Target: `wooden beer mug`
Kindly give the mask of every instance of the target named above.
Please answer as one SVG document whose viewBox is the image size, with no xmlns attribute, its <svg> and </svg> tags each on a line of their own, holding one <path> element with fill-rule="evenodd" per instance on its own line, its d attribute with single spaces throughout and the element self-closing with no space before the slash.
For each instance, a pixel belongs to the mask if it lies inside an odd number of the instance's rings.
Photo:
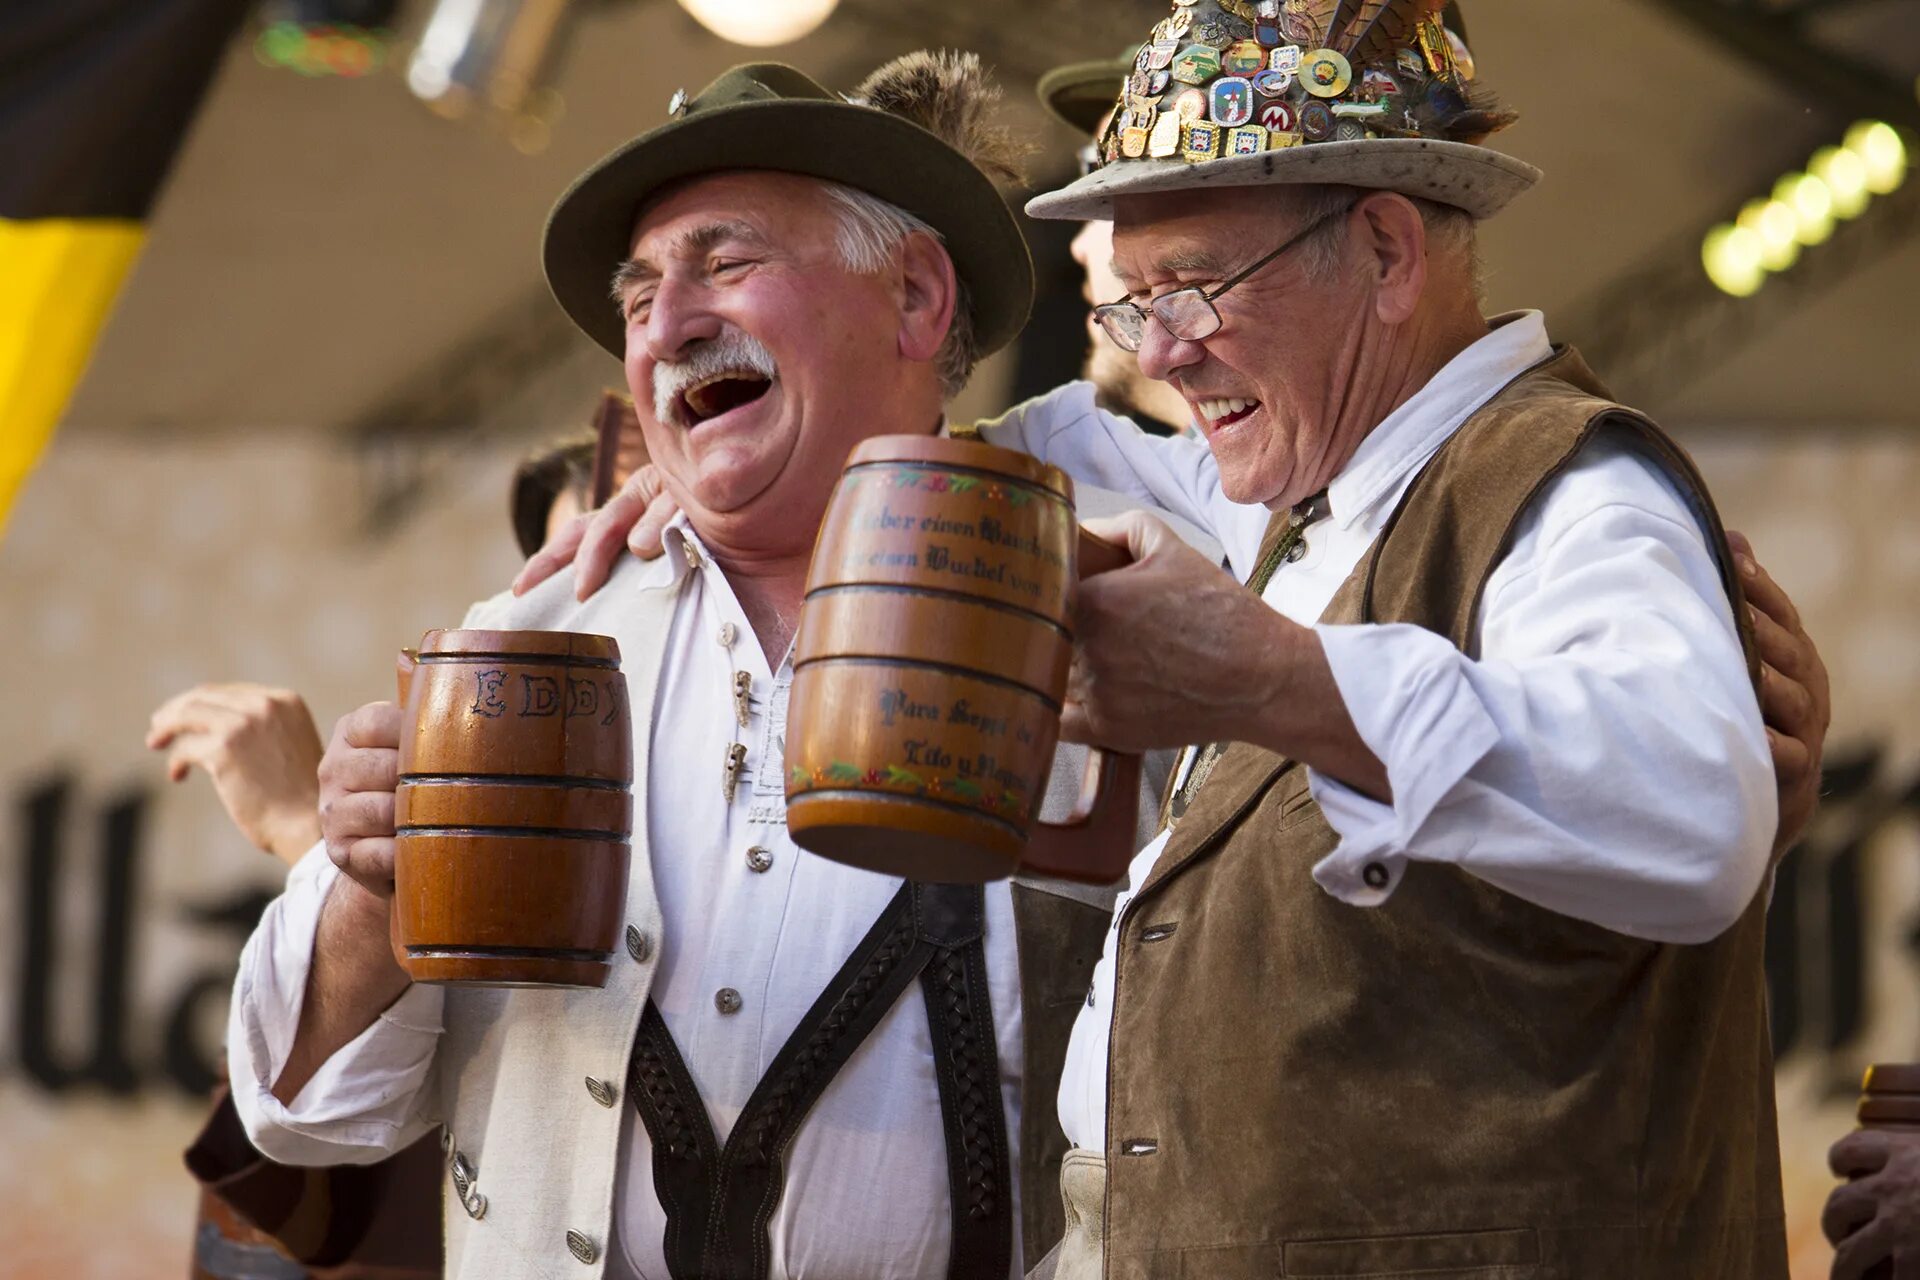
<svg viewBox="0 0 1920 1280">
<path fill-rule="evenodd" d="M 632 824 L 632 733 L 617 643 L 610 637 L 549 631 L 435 630 L 400 658 L 398 684 L 403 716 L 395 810 L 396 842 L 393 942 L 396 959 L 415 981 L 492 986 L 604 986 L 625 910 Z"/>
<path fill-rule="evenodd" d="M 787 826 L 796 844 L 843 863 L 923 881 L 984 882 L 1023 870 L 1099 884 L 1120 878 L 1133 851 L 1140 757 L 1093 751 L 1074 813 L 1061 825 L 1036 821 L 1056 743 L 1073 642 L 1068 620 L 1076 577 L 1126 564 L 1126 553 L 1078 531 L 1067 474 L 1026 455 L 973 441 L 917 436 L 871 438 L 853 451 L 827 511 L 812 560 L 796 645 L 786 733 Z"/>
</svg>

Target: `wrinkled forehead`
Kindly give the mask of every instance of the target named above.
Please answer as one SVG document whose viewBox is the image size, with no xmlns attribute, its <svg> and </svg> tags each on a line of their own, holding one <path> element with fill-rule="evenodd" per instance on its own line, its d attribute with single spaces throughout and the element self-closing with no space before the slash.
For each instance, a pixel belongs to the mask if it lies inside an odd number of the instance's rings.
<svg viewBox="0 0 1920 1280">
<path fill-rule="evenodd" d="M 818 179 L 778 172 L 739 170 L 702 175 L 672 183 L 651 194 L 636 212 L 628 247 L 634 262 L 656 266 L 674 258 L 700 254 L 724 240 L 737 239 L 767 247 L 800 247 L 817 238 L 828 213 L 824 186 Z"/>
<path fill-rule="evenodd" d="M 1215 274 L 1244 265 L 1250 250 L 1293 223 L 1301 198 L 1283 188 L 1251 187 L 1127 195 L 1115 201 L 1113 233 L 1113 270 L 1119 278 L 1133 285 L 1177 276 Z"/>
</svg>

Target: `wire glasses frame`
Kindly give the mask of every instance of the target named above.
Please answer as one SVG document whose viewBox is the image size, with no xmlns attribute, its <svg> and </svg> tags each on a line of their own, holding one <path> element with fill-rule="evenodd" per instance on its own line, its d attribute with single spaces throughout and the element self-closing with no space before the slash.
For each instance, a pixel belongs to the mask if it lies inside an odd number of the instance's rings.
<svg viewBox="0 0 1920 1280">
<path fill-rule="evenodd" d="M 1201 341 L 1219 331 L 1224 322 L 1213 304 L 1227 292 L 1299 244 L 1328 223 L 1351 212 L 1351 204 L 1315 218 L 1285 242 L 1209 292 L 1190 286 L 1151 299 L 1144 307 L 1125 299 L 1093 307 L 1092 315 L 1110 340 L 1126 352 L 1139 352 L 1149 314 L 1158 320 L 1171 336 L 1182 341 Z"/>
</svg>

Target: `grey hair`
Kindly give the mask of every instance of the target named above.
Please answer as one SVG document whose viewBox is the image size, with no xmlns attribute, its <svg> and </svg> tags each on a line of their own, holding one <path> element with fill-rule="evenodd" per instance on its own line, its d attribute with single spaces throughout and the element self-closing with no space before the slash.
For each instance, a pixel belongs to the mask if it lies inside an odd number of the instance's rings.
<svg viewBox="0 0 1920 1280">
<path fill-rule="evenodd" d="M 847 185 L 824 180 L 823 187 L 835 206 L 839 223 L 835 242 L 843 266 L 852 273 L 872 275 L 887 269 L 908 234 L 925 233 L 944 246 L 944 237 L 925 221 L 891 203 Z M 956 298 L 951 325 L 935 358 L 944 400 L 952 400 L 965 385 L 981 355 L 973 324 L 971 295 L 966 280 L 956 271 Z"/>
<path fill-rule="evenodd" d="M 1477 303 L 1485 304 L 1485 272 L 1478 248 L 1476 225 L 1471 215 L 1456 207 L 1417 196 L 1405 196 L 1420 213 L 1431 249 L 1439 255 L 1462 255 Z M 1323 216 L 1331 218 L 1371 192 L 1367 189 L 1332 184 L 1316 184 L 1284 188 L 1300 212 L 1299 225 L 1304 226 Z M 1300 247 L 1303 268 L 1310 278 L 1323 282 L 1331 280 L 1340 269 L 1344 245 L 1343 238 L 1328 234 L 1315 235 Z"/>
</svg>

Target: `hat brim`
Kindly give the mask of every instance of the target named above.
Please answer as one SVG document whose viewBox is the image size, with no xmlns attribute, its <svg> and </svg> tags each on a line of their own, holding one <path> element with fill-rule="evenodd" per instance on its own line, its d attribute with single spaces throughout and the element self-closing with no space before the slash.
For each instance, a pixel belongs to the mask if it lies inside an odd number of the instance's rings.
<svg viewBox="0 0 1920 1280">
<path fill-rule="evenodd" d="M 1104 116 L 1115 108 L 1118 94 L 1133 64 L 1108 60 L 1071 64 L 1053 69 L 1042 76 L 1036 86 L 1036 94 L 1049 113 L 1078 132 L 1091 135 Z"/>
<path fill-rule="evenodd" d="M 1114 200 L 1127 195 L 1274 184 L 1332 184 L 1393 191 L 1459 207 L 1477 219 L 1490 218 L 1535 184 L 1542 174 L 1536 167 L 1481 145 L 1426 139 L 1367 139 L 1358 141 L 1303 144 L 1257 154 L 1190 163 L 1180 159 L 1122 160 L 1105 166 L 1059 190 L 1037 196 L 1027 203 L 1025 212 L 1037 219 L 1105 220 L 1114 218 Z"/>
<path fill-rule="evenodd" d="M 736 104 L 670 121 L 610 153 L 579 178 L 561 197 L 549 215 L 543 239 L 543 265 L 551 290 L 564 311 L 593 340 L 617 358 L 625 356 L 625 330 L 609 291 L 612 274 L 629 256 L 635 217 L 646 200 L 676 181 L 725 171 L 756 170 L 789 173 L 837 182 L 872 194 L 923 220 L 939 233 L 971 297 L 975 336 L 982 354 L 997 350 L 1018 335 L 1032 306 L 1033 274 L 1029 252 L 1012 212 L 988 178 L 959 152 L 916 124 L 879 110 L 835 101 L 777 99 Z"/>
</svg>

